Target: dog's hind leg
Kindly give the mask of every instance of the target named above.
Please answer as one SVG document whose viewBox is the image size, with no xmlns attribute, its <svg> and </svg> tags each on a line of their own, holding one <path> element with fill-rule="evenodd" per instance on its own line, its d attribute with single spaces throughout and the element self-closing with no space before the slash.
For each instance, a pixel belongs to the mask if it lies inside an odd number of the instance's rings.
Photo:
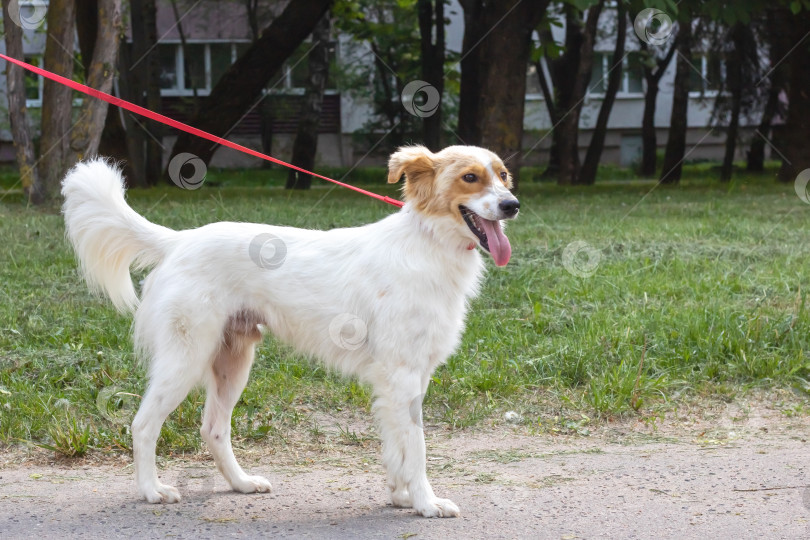
<svg viewBox="0 0 810 540">
<path fill-rule="evenodd" d="M 201 429 L 201 434 L 213 456 L 218 468 L 233 489 L 242 493 L 267 492 L 271 490 L 271 484 L 265 477 L 247 475 L 237 462 L 231 444 L 231 418 L 232 412 L 247 382 L 253 360 L 255 343 L 261 336 L 254 323 L 251 327 L 234 323 L 234 318 L 226 330 L 223 342 L 215 358 L 208 378 L 206 402 Z M 244 315 L 237 317 L 239 322 L 244 322 Z"/>
<path fill-rule="evenodd" d="M 180 501 L 180 495 L 176 488 L 162 483 L 158 480 L 155 462 L 156 443 L 165 419 L 183 400 L 199 379 L 191 375 L 191 371 L 182 369 L 176 370 L 152 369 L 150 382 L 139 409 L 132 424 L 133 452 L 137 486 L 141 495 L 150 503 L 174 503 Z M 154 358 L 153 365 L 165 359 Z"/>
<path fill-rule="evenodd" d="M 379 425 L 382 442 L 382 459 L 387 472 L 389 486 L 392 491 L 392 502 L 398 506 L 411 506 L 422 515 L 428 517 L 454 517 L 459 515 L 459 508 L 450 500 L 436 497 L 426 476 L 426 449 L 421 419 L 421 403 L 427 383 L 421 375 L 408 370 L 401 369 L 389 377 L 379 379 L 374 389 L 376 398 L 373 408 Z"/>
</svg>

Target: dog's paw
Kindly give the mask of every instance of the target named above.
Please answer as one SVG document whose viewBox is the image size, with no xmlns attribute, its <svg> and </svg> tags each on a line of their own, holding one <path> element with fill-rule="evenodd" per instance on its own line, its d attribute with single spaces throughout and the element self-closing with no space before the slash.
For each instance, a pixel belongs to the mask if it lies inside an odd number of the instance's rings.
<svg viewBox="0 0 810 540">
<path fill-rule="evenodd" d="M 174 487 L 166 484 L 159 483 L 156 485 L 142 490 L 142 493 L 145 499 L 150 503 L 176 503 L 180 501 L 181 497 L 178 490 Z"/>
<path fill-rule="evenodd" d="M 394 491 L 391 493 L 391 497 L 392 503 L 395 507 L 408 508 L 412 507 L 412 501 L 409 493 L 407 490 L 403 489 L 404 490 Z"/>
<path fill-rule="evenodd" d="M 457 505 L 448 499 L 435 498 L 426 504 L 416 509 L 423 517 L 457 517 L 460 515 L 460 511 Z"/>
<path fill-rule="evenodd" d="M 234 490 L 243 493 L 270 492 L 272 488 L 270 481 L 261 476 L 246 476 L 246 477 L 235 482 L 232 486 Z"/>
</svg>

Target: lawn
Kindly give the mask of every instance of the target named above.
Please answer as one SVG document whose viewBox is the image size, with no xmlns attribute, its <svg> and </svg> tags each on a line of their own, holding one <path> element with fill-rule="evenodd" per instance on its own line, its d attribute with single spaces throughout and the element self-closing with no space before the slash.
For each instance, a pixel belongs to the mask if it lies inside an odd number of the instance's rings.
<svg viewBox="0 0 810 540">
<path fill-rule="evenodd" d="M 458 352 L 436 373 L 425 402 L 426 421 L 458 429 L 497 417 L 506 409 L 520 412 L 524 423 L 539 430 L 575 430 L 594 419 L 626 414 L 655 417 L 693 400 L 733 397 L 752 388 L 792 388 L 805 396 L 810 384 L 810 321 L 805 303 L 810 277 L 807 226 L 810 207 L 797 197 L 792 185 L 778 185 L 768 176 L 748 176 L 729 184 L 717 183 L 705 167 L 689 166 L 682 186 L 660 187 L 649 181 L 602 182 L 591 188 L 566 188 L 534 183 L 522 185 L 520 218 L 507 229 L 513 248 L 512 262 L 500 270 L 491 264 L 480 296 L 471 306 L 466 334 Z M 17 194 L 0 195 L 0 413 L 0 446 L 32 443 L 53 447 L 66 454 L 130 449 L 129 423 L 145 386 L 144 370 L 135 361 L 129 337 L 130 318 L 115 313 L 108 301 L 92 296 L 81 281 L 57 211 L 26 208 Z M 132 206 L 153 221 L 175 228 L 193 227 L 217 220 L 261 221 L 302 227 L 327 228 L 368 223 L 395 210 L 388 205 L 317 182 L 310 192 L 292 193 L 262 182 L 262 172 L 211 172 L 206 186 L 194 192 L 167 187 L 129 193 Z M 250 382 L 234 414 L 234 437 L 241 442 L 278 438 L 295 429 L 318 430 L 311 412 L 370 408 L 368 389 L 308 362 L 268 337 L 260 348 Z M 198 449 L 202 392 L 194 392 L 167 421 L 159 447 L 163 453 Z M 395 196 L 393 188 L 377 184 L 374 189 Z"/>
</svg>

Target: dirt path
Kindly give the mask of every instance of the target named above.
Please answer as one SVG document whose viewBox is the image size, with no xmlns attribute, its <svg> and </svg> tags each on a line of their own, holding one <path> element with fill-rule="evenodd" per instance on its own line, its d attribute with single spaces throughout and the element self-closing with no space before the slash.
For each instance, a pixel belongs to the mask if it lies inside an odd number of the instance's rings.
<svg viewBox="0 0 810 540">
<path fill-rule="evenodd" d="M 184 538 L 261 537 L 376 538 L 810 538 L 810 431 L 806 414 L 790 417 L 765 407 L 737 404 L 718 410 L 683 413 L 654 426 L 637 420 L 603 425 L 588 436 L 533 435 L 507 424 L 477 431 L 451 434 L 435 429 L 428 432 L 430 476 L 437 494 L 453 499 L 463 511 L 460 519 L 425 519 L 388 505 L 376 443 L 368 443 L 369 448 L 338 446 L 318 456 L 278 452 L 270 456 L 256 448 L 241 453 L 247 469 L 268 476 L 275 486 L 272 494 L 244 495 L 228 492 L 222 478 L 206 458 L 165 462 L 161 478 L 178 486 L 184 499 L 179 505 L 155 506 L 137 500 L 130 461 L 122 457 L 119 464 L 56 464 L 10 454 L 0 469 L 0 534 L 4 538 L 90 538 L 95 537 Z"/>
</svg>

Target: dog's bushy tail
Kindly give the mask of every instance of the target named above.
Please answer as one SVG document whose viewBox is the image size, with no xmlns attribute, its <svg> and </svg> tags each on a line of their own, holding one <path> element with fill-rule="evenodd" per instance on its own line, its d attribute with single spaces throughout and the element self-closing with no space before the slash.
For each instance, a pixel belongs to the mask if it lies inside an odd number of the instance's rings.
<svg viewBox="0 0 810 540">
<path fill-rule="evenodd" d="M 119 169 L 103 159 L 94 159 L 74 166 L 67 174 L 62 184 L 62 193 L 64 197 L 63 211 L 65 218 L 67 236 L 72 244 L 81 266 L 82 272 L 90 288 L 107 294 L 117 309 L 123 312 L 134 310 L 139 302 L 130 276 L 130 267 L 143 268 L 156 265 L 162 260 L 178 233 L 170 229 L 151 223 L 128 206 L 124 197 L 124 180 Z"/>
</svg>

